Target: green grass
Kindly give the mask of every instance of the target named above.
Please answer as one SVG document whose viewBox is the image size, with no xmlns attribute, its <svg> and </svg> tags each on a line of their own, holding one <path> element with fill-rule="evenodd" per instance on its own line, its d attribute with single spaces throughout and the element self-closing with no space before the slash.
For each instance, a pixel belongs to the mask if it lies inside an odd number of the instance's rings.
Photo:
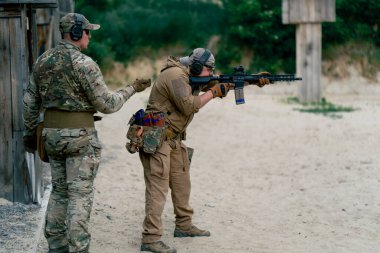
<svg viewBox="0 0 380 253">
<path fill-rule="evenodd" d="M 290 97 L 286 100 L 288 104 L 297 104 L 302 106 L 301 108 L 297 108 L 293 109 L 295 110 L 306 113 L 311 113 L 318 114 L 329 117 L 337 119 L 342 118 L 342 115 L 339 113 L 343 113 L 352 112 L 358 109 L 351 107 L 336 105 L 330 102 L 329 102 L 324 98 L 320 99 L 322 100 L 318 102 L 306 103 L 301 103 L 299 99 L 296 97 Z"/>
</svg>

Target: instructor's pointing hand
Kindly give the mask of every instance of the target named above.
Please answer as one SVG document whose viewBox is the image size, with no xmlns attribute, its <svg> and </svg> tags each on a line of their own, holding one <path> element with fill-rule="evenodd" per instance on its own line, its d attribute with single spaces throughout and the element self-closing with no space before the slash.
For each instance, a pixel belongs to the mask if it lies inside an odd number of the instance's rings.
<svg viewBox="0 0 380 253">
<path fill-rule="evenodd" d="M 131 86 L 133 87 L 136 92 L 140 92 L 146 89 L 146 88 L 151 86 L 151 79 L 136 79 Z"/>
</svg>

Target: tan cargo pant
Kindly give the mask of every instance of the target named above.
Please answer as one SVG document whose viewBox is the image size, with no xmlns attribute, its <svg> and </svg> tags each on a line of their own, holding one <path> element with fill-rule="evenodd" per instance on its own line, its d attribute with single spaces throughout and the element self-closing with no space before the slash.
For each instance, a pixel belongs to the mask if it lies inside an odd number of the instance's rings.
<svg viewBox="0 0 380 253">
<path fill-rule="evenodd" d="M 169 187 L 170 187 L 174 209 L 176 226 L 183 228 L 189 228 L 192 224 L 193 209 L 190 207 L 189 202 L 191 188 L 189 168 L 190 164 L 186 146 L 179 140 L 168 140 L 163 142 L 162 146 L 153 155 L 142 152 L 139 152 L 141 161 L 144 168 L 144 175 L 146 187 L 145 198 L 145 209 L 146 215 L 143 224 L 142 243 L 151 243 L 159 240 L 163 233 L 163 227 L 161 218 L 165 203 Z"/>
</svg>

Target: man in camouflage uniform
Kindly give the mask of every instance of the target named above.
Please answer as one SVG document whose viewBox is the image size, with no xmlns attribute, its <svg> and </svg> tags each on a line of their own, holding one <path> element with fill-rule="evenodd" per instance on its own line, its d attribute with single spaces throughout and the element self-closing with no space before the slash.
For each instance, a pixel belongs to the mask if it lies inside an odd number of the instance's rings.
<svg viewBox="0 0 380 253">
<path fill-rule="evenodd" d="M 191 186 L 189 169 L 190 165 L 187 148 L 184 143 L 186 129 L 192 120 L 194 115 L 206 104 L 214 98 L 218 97 L 222 98 L 227 95 L 230 85 L 225 83 L 219 83 L 209 88 L 206 92 L 199 96 L 193 95 L 189 82 L 189 76 L 211 76 L 215 67 L 215 58 L 209 50 L 202 48 L 193 49 L 192 54 L 179 60 L 169 56 L 166 66 L 161 71 L 151 91 L 147 107 L 145 113 L 164 113 L 166 126 L 165 138 L 162 144 L 154 154 L 149 154 L 140 149 L 139 154 L 144 170 L 144 177 L 146 186 L 145 199 L 146 197 L 145 210 L 146 214 L 143 224 L 141 251 L 173 253 L 177 251 L 160 241 L 163 231 L 161 217 L 169 188 L 170 186 L 175 216 L 175 224 L 174 237 L 187 237 L 210 236 L 210 232 L 196 227 L 192 222 L 193 210 L 189 203 Z M 269 79 L 262 78 L 259 83 L 259 87 L 269 83 Z"/>
<path fill-rule="evenodd" d="M 92 59 L 80 51 L 86 49 L 91 38 L 90 31 L 100 29 L 99 25 L 90 23 L 82 14 L 69 13 L 60 19 L 60 30 L 63 39 L 58 46 L 47 51 L 37 59 L 31 78 L 24 95 L 24 118 L 26 130 L 24 142 L 27 151 L 33 152 L 36 148 L 35 136 L 40 111 L 45 109 L 44 118 L 44 128 L 42 133 L 51 168 L 52 182 L 53 187 L 48 204 L 45 225 L 45 233 L 49 246 L 49 252 L 88 252 L 90 243 L 89 223 L 93 200 L 93 182 L 99 166 L 101 151 L 101 147 L 94 124 L 93 114 L 98 111 L 106 114 L 118 111 L 129 98 L 136 92 L 140 92 L 150 86 L 150 80 L 136 80 L 133 84 L 114 92 L 108 90 L 99 67 Z"/>
</svg>

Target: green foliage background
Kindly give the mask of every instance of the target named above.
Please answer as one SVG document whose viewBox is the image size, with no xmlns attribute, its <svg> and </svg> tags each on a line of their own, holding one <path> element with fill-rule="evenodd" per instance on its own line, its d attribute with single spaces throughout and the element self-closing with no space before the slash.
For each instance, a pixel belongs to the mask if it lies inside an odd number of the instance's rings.
<svg viewBox="0 0 380 253">
<path fill-rule="evenodd" d="M 101 24 L 101 30 L 92 33 L 93 38 L 87 53 L 99 62 L 102 68 L 108 68 L 113 61 L 127 62 L 132 58 L 148 52 L 152 54 L 162 48 L 181 48 L 184 54 L 188 54 L 194 47 L 206 47 L 212 35 L 219 35 L 221 39 L 217 46 L 217 68 L 223 72 L 230 72 L 233 66 L 239 63 L 247 52 L 252 53 L 254 57 L 249 66 L 244 66 L 253 72 L 265 69 L 272 72 L 284 72 L 293 73 L 295 69 L 295 25 L 283 25 L 281 16 L 282 0 L 221 0 L 217 2 L 208 0 L 92 0 L 90 5 L 86 0 L 76 0 L 75 8 L 76 12 L 83 13 L 90 21 Z M 380 62 L 379 56 L 380 36 L 379 28 L 380 14 L 380 0 L 336 0 L 336 23 L 323 23 L 323 45 L 324 49 L 355 41 L 360 43 L 365 42 L 375 46 L 375 62 Z"/>
</svg>

